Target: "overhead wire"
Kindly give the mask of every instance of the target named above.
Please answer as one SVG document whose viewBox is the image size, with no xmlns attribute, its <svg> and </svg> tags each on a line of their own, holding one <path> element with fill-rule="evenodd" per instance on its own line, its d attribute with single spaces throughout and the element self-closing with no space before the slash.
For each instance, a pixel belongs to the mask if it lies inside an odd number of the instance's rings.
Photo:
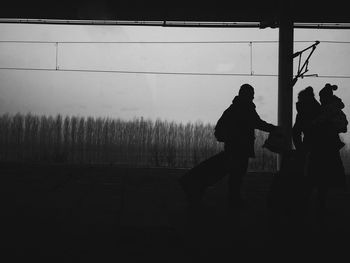
<svg viewBox="0 0 350 263">
<path fill-rule="evenodd" d="M 24 70 L 33 71 L 51 71 L 74 72 L 87 72 L 106 73 L 110 73 L 133 74 L 138 74 L 161 75 L 187 75 L 192 76 L 190 75 L 199 76 L 252 76 L 250 73 L 219 73 L 197 72 L 174 72 L 152 71 L 142 71 L 120 70 L 107 70 L 85 69 L 64 69 L 60 68 L 56 69 L 52 68 L 31 68 L 9 67 L 0 67 L 0 70 L 21 70 L 26 71 Z M 260 76 L 273 77 L 278 76 L 274 74 L 253 74 L 253 76 Z"/>
<path fill-rule="evenodd" d="M 0 40 L 0 43 L 26 43 L 31 44 L 29 43 L 36 44 L 57 44 L 55 43 L 62 44 L 243 44 L 258 43 L 262 44 L 267 43 L 265 44 L 277 43 L 280 41 L 276 40 L 253 40 L 235 41 L 231 40 L 223 41 L 169 41 L 52 41 L 30 40 Z M 350 41 L 336 41 L 321 40 L 319 41 L 323 43 L 346 44 L 350 44 Z M 298 40 L 293 43 L 313 43 L 316 41 L 302 40 Z"/>
<path fill-rule="evenodd" d="M 166 75 L 177 75 L 200 76 L 229 76 L 274 77 L 278 77 L 278 74 L 260 74 L 253 72 L 252 68 L 250 69 L 251 73 L 224 73 L 202 72 L 174 72 L 152 71 L 117 70 L 80 69 L 69 69 L 59 68 L 56 63 L 56 68 L 34 68 L 28 67 L 29 68 L 14 67 L 0 67 L 0 70 L 44 71 L 53 71 L 72 72 L 107 73 L 130 74 Z M 272 40 L 234 41 L 45 41 L 17 40 L 0 40 L 0 43 L 22 43 L 45 44 L 55 44 L 58 50 L 58 44 L 249 44 L 252 50 L 252 44 L 257 43 L 278 43 L 278 41 Z M 304 76 L 310 78 L 329 78 L 350 79 L 350 76 L 342 75 L 314 75 L 312 76 Z M 333 41 L 323 40 L 322 43 L 343 44 L 350 44 L 350 41 Z M 302 40 L 294 41 L 294 43 L 312 43 L 315 41 Z M 58 54 L 56 50 L 56 62 Z"/>
<path fill-rule="evenodd" d="M 60 69 L 50 68 L 31 68 L 9 67 L 0 67 L 0 70 L 7 70 L 30 71 L 50 71 L 55 72 L 59 71 L 64 72 L 70 72 L 103 73 L 109 73 L 130 74 L 134 74 L 157 75 L 172 75 L 205 76 L 233 76 L 256 77 L 278 77 L 278 74 L 270 74 L 248 73 L 220 73 L 198 72 L 173 72 L 151 71 L 140 71 L 118 70 L 107 70 L 85 69 L 64 69 L 58 68 Z M 329 78 L 346 79 L 350 79 L 350 76 L 342 75 L 315 75 L 311 76 L 304 76 L 304 78 Z"/>
</svg>

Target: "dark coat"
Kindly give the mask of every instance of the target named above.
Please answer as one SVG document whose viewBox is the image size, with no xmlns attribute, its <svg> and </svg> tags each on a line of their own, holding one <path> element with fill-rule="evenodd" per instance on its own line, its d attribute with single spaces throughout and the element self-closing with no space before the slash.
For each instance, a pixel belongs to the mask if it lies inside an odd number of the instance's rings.
<svg viewBox="0 0 350 263">
<path fill-rule="evenodd" d="M 292 130 L 292 137 L 295 148 L 300 152 L 305 152 L 303 153 L 309 152 L 313 144 L 318 143 L 314 136 L 316 131 L 312 124 L 315 119 L 320 115 L 321 106 L 317 100 L 312 98 L 302 102 L 297 102 L 296 105 L 297 113 L 295 123 Z"/>
<path fill-rule="evenodd" d="M 314 184 L 323 187 L 338 187 L 345 188 L 346 183 L 345 180 L 345 170 L 341 158 L 339 150 L 345 145 L 340 139 L 338 130 L 334 124 L 335 114 L 333 118 L 329 118 L 315 125 L 315 141 L 319 142 L 314 144 L 311 150 L 310 157 L 310 175 Z M 325 115 L 330 108 L 326 105 L 321 105 L 321 111 L 320 116 Z"/>
<path fill-rule="evenodd" d="M 311 152 L 309 158 L 309 162 L 308 173 L 311 185 L 328 188 L 335 187 L 345 189 L 346 185 L 345 171 L 343 163 L 340 154 L 339 150 L 331 151 L 327 151 L 327 148 L 322 151 L 315 151 Z"/>
<path fill-rule="evenodd" d="M 326 104 L 322 104 L 320 108 L 320 112 L 313 124 L 315 143 L 313 146 L 313 152 L 324 151 L 336 152 L 339 150 L 345 145 L 340 139 L 339 133 L 342 132 L 339 128 L 337 124 L 337 120 L 341 113 L 343 114 L 346 124 L 342 125 L 346 128 L 347 122 L 345 114 L 341 111 L 345 106 L 341 99 L 335 96 L 333 96 L 331 101 Z"/>
<path fill-rule="evenodd" d="M 224 113 L 227 117 L 229 119 L 228 124 L 228 130 L 230 135 L 224 146 L 226 152 L 233 154 L 237 154 L 243 156 L 251 157 L 255 157 L 254 147 L 255 135 L 255 129 L 259 129 L 267 132 L 271 132 L 275 127 L 275 126 L 266 122 L 261 119 L 256 111 L 256 106 L 252 101 L 244 99 L 237 95 L 233 100 L 231 105 L 226 109 Z"/>
</svg>

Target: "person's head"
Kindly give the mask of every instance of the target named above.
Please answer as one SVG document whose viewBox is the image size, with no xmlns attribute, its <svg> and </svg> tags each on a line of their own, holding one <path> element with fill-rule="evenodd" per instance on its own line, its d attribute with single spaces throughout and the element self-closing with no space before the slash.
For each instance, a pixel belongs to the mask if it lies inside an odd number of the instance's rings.
<svg viewBox="0 0 350 263">
<path fill-rule="evenodd" d="M 312 100 L 314 99 L 314 92 L 312 87 L 310 86 L 307 87 L 299 92 L 298 95 L 298 101 L 302 102 Z"/>
<path fill-rule="evenodd" d="M 309 117 L 316 115 L 320 106 L 319 102 L 315 99 L 315 97 L 313 89 L 311 86 L 309 86 L 299 92 L 298 95 L 298 100 L 296 103 L 296 108 L 297 112 L 303 114 L 305 117 L 306 115 L 311 116 Z"/>
<path fill-rule="evenodd" d="M 328 83 L 320 90 L 319 95 L 321 104 L 327 104 L 332 99 L 333 95 L 333 91 L 338 89 L 337 85 L 332 85 Z"/>
<path fill-rule="evenodd" d="M 239 97 L 240 97 L 247 100 L 252 101 L 254 98 L 254 89 L 251 85 L 247 84 L 243 84 L 243 86 L 242 84 L 239 90 L 239 95 L 238 93 Z"/>
</svg>

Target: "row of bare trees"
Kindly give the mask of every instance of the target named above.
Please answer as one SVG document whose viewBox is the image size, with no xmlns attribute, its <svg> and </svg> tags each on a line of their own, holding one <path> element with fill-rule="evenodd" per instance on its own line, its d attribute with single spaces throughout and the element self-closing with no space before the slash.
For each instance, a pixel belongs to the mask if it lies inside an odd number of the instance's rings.
<svg viewBox="0 0 350 263">
<path fill-rule="evenodd" d="M 222 145 L 216 141 L 213 135 L 213 125 L 200 122 L 183 124 L 164 120 L 146 120 L 141 117 L 129 120 L 72 116 L 38 116 L 29 113 L 25 115 L 21 114 L 12 115 L 6 114 L 0 116 L 0 161 L 6 161 L 81 163 L 96 163 L 125 164 L 141 166 L 190 167 L 222 150 Z M 276 156 L 264 149 L 257 147 L 257 158 L 250 163 L 250 168 L 254 170 L 274 170 L 276 166 Z M 256 142 L 257 146 L 261 146 L 267 135 L 259 131 Z"/>
</svg>

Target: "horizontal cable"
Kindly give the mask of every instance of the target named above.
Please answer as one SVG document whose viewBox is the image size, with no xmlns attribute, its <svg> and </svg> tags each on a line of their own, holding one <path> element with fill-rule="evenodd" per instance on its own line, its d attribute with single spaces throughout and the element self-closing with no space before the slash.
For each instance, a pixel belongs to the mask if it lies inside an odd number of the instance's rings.
<svg viewBox="0 0 350 263">
<path fill-rule="evenodd" d="M 274 77 L 278 75 L 270 74 L 262 74 L 228 73 L 217 73 L 195 72 L 173 72 L 151 71 L 138 71 L 116 70 L 102 70 L 80 69 L 71 69 L 37 68 L 27 68 L 7 67 L 0 67 L 0 70 L 20 70 L 27 71 L 25 70 L 32 71 L 51 71 L 74 72 L 83 72 L 104 73 L 108 73 L 131 74 L 139 74 L 162 75 L 187 75 L 210 76 L 267 76 Z"/>
<path fill-rule="evenodd" d="M 57 43 L 62 44 L 238 44 L 261 43 L 278 43 L 278 41 L 42 41 L 10 40 L 0 40 L 0 43 L 35 43 L 42 44 L 40 43 L 49 44 L 53 44 Z M 315 42 L 313 41 L 307 41 L 310 42 Z"/>
<path fill-rule="evenodd" d="M 309 77 L 320 78 L 331 78 L 346 79 L 350 79 L 350 76 L 342 75 L 319 75 L 317 76 L 311 76 Z"/>
<path fill-rule="evenodd" d="M 245 76 L 250 77 L 248 76 L 257 77 L 278 77 L 278 74 L 259 74 L 255 73 L 251 74 L 247 73 L 220 73 L 198 72 L 173 72 L 151 71 L 139 71 L 117 70 L 106 70 L 84 69 L 65 69 L 43 68 L 29 68 L 7 67 L 0 67 L 0 70 L 10 70 L 33 71 L 51 71 L 74 72 L 78 72 L 101 73 L 108 73 L 131 74 L 138 74 L 161 75 L 182 75 L 205 76 Z M 339 78 L 349 79 L 350 76 L 344 75 L 314 75 L 312 76 L 304 76 L 304 78 Z"/>
<path fill-rule="evenodd" d="M 20 40 L 0 40 L 0 43 L 26 43 L 31 44 L 29 43 L 38 44 L 57 44 L 55 43 L 62 44 L 248 44 L 252 43 L 261 44 L 274 44 L 279 42 L 276 40 L 263 40 L 241 41 L 42 41 Z M 323 43 L 346 44 L 350 44 L 350 41 L 319 41 Z M 294 43 L 313 43 L 316 41 L 304 40 L 294 41 Z"/>
<path fill-rule="evenodd" d="M 322 43 L 337 44 L 350 44 L 350 41 L 329 41 L 325 40 L 327 41 L 319 41 Z"/>
</svg>

